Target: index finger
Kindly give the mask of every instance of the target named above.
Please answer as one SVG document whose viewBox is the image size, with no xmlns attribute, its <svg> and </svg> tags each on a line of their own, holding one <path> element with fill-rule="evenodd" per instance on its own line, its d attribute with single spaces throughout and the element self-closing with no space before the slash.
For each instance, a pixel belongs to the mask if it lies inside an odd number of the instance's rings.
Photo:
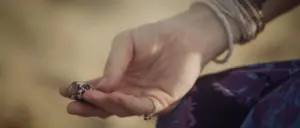
<svg viewBox="0 0 300 128">
<path fill-rule="evenodd" d="M 70 88 L 71 84 L 68 85 L 70 86 L 64 86 L 59 88 L 59 92 L 61 96 L 68 98 L 71 98 L 69 96 L 70 92 Z M 100 77 L 90 80 L 83 82 L 87 84 L 92 88 L 97 87 L 98 83 L 100 82 L 102 78 Z"/>
</svg>

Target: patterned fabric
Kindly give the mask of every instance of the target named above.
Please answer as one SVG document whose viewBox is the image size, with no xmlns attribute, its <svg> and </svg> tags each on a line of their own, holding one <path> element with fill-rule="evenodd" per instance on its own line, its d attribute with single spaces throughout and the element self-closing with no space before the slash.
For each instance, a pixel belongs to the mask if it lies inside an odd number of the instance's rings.
<svg viewBox="0 0 300 128">
<path fill-rule="evenodd" d="M 209 75 L 199 78 L 194 87 L 181 101 L 177 108 L 170 113 L 159 117 L 157 123 L 157 128 L 300 128 L 300 60 L 278 62 L 263 64 L 251 65 L 244 67 L 228 70 L 220 73 Z"/>
</svg>

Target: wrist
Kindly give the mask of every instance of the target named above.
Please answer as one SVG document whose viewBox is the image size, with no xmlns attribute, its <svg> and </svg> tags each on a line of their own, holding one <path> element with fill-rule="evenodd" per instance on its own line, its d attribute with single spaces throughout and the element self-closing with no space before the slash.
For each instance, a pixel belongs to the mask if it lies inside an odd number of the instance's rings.
<svg viewBox="0 0 300 128">
<path fill-rule="evenodd" d="M 202 42 L 208 46 L 204 46 L 202 47 L 206 49 L 202 49 L 203 55 L 203 59 L 205 60 L 204 65 L 208 63 L 209 61 L 213 60 L 218 63 L 225 63 L 231 55 L 232 53 L 233 45 L 237 43 L 241 40 L 242 36 L 242 32 L 240 28 L 239 27 L 239 23 L 232 18 L 222 13 L 223 17 L 223 18 L 210 6 L 204 3 L 201 3 L 197 2 L 193 4 L 192 5 L 189 11 L 195 14 L 195 17 L 197 17 L 200 19 L 206 19 L 208 23 L 206 24 L 205 25 L 207 30 L 211 29 L 213 33 L 209 33 L 208 37 L 210 38 L 214 38 L 216 39 L 212 39 Z M 220 60 L 216 59 L 217 57 L 226 51 L 227 50 L 228 50 L 228 52 L 224 59 Z M 202 15 L 205 11 L 206 16 Z M 226 22 L 224 22 L 224 18 L 225 18 Z M 204 24 L 199 23 L 202 25 Z"/>
<path fill-rule="evenodd" d="M 202 11 L 203 11 L 203 9 L 208 12 L 210 12 L 210 13 L 214 19 L 218 21 L 219 25 L 220 23 L 224 32 L 225 32 L 224 30 L 226 29 L 222 23 L 221 19 L 219 18 L 218 17 L 216 14 L 210 7 L 203 3 L 198 3 L 196 2 L 192 4 L 189 11 L 191 11 L 195 13 Z M 232 29 L 232 31 L 231 31 L 234 37 L 232 38 L 234 38 L 234 42 L 236 43 L 240 41 L 242 37 L 242 32 L 239 26 L 239 24 L 236 20 L 229 16 L 225 15 L 227 20 L 229 21 L 230 26 Z M 223 42 L 226 43 L 226 41 Z M 199 17 L 201 17 L 200 15 Z"/>
<path fill-rule="evenodd" d="M 210 61 L 214 59 L 221 54 L 230 47 L 228 39 L 229 39 L 228 33 L 222 21 L 210 7 L 203 3 L 195 3 L 186 11 L 168 19 L 159 22 L 162 29 L 167 31 L 169 33 L 175 33 L 182 38 L 186 38 L 183 40 L 189 40 L 188 43 L 189 45 L 184 44 L 184 48 L 185 46 L 190 51 L 198 51 L 201 55 L 203 63 L 203 66 L 207 64 Z M 233 42 L 237 42 L 241 36 L 241 32 L 238 26 L 234 20 L 229 17 L 228 18 L 229 23 L 232 29 L 230 33 L 233 34 Z"/>
</svg>

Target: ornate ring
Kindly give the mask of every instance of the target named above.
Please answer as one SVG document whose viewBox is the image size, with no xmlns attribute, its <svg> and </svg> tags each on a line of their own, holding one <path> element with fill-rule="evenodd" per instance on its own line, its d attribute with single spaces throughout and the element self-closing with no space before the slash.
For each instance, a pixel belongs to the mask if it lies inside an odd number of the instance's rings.
<svg viewBox="0 0 300 128">
<path fill-rule="evenodd" d="M 72 82 L 69 88 L 69 93 L 68 97 L 74 100 L 80 101 L 82 102 L 86 102 L 83 98 L 83 94 L 86 92 L 84 91 L 91 90 L 93 89 L 90 87 L 91 86 L 83 82 L 74 81 L 76 82 Z"/>
</svg>

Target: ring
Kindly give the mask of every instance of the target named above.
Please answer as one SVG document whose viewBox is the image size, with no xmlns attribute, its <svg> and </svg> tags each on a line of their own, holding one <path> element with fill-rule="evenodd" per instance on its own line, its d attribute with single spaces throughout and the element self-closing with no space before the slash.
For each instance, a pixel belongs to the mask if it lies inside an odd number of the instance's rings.
<svg viewBox="0 0 300 128">
<path fill-rule="evenodd" d="M 91 86 L 83 82 L 82 82 L 74 81 L 76 82 L 72 82 L 69 88 L 69 92 L 68 97 L 74 100 L 80 101 L 86 103 L 86 102 L 83 98 L 83 93 L 84 95 L 85 91 L 90 90 L 92 90 Z"/>
<path fill-rule="evenodd" d="M 151 96 L 147 96 L 147 100 L 148 98 L 151 102 L 153 107 L 152 108 L 151 112 L 144 115 L 144 120 L 150 120 L 154 117 L 156 113 L 155 113 L 157 108 L 156 107 L 155 102 L 155 98 L 154 98 Z"/>
</svg>

